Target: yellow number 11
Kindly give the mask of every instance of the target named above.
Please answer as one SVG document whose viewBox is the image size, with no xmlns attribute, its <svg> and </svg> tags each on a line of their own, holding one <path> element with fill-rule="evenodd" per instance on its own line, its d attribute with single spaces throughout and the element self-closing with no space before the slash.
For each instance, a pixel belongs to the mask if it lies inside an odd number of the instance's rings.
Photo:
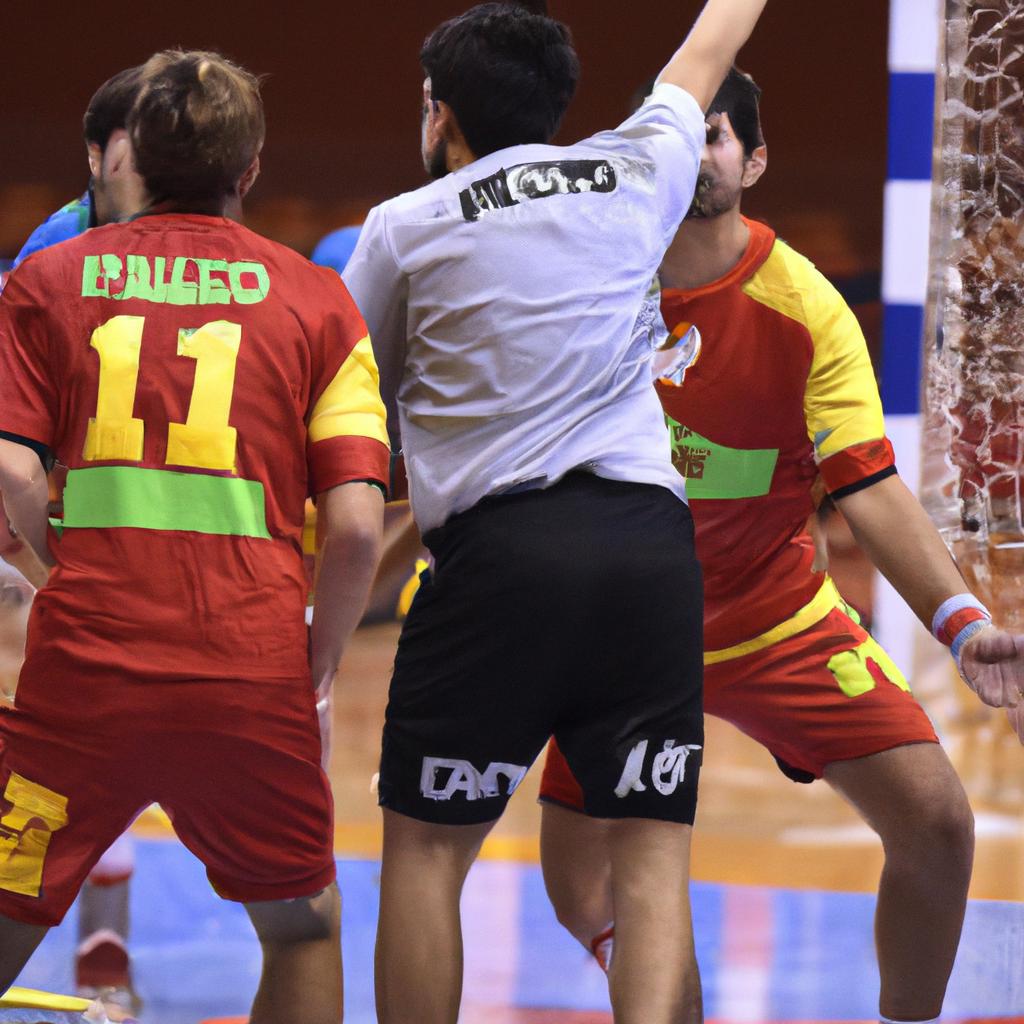
<svg viewBox="0 0 1024 1024">
<path fill-rule="evenodd" d="M 238 431 L 228 424 L 242 325 L 221 320 L 193 329 L 179 329 L 176 354 L 196 360 L 195 378 L 186 422 L 168 424 L 166 464 L 214 470 L 234 470 Z M 99 354 L 100 368 L 96 415 L 89 420 L 83 457 L 88 461 L 142 461 L 145 423 L 133 415 L 140 365 L 144 317 L 118 315 L 94 330 L 90 344 Z"/>
</svg>

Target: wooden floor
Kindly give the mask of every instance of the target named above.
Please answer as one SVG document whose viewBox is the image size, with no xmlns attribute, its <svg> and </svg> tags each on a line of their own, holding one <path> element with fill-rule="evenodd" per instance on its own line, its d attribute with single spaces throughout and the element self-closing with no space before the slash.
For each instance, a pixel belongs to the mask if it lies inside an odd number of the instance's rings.
<svg viewBox="0 0 1024 1024">
<path fill-rule="evenodd" d="M 881 868 L 881 852 L 876 837 L 826 784 L 798 785 L 783 777 L 766 751 L 725 723 L 709 718 L 694 853 L 694 877 L 699 880 L 778 887 L 873 891 Z M 354 854 L 373 854 L 379 850 L 379 811 L 370 785 L 377 763 L 386 692 L 399 625 L 385 624 L 361 628 L 346 654 L 337 686 L 331 775 L 336 801 L 338 851 Z M 978 847 L 972 897 L 1024 900 L 1024 796 L 1016 780 L 1024 781 L 1024 751 L 1010 744 L 991 718 L 970 703 L 972 718 L 952 733 L 951 756 L 967 782 L 978 823 Z M 485 847 L 484 857 L 533 861 L 538 855 L 539 808 L 536 801 L 540 765 L 529 773 Z"/>
</svg>

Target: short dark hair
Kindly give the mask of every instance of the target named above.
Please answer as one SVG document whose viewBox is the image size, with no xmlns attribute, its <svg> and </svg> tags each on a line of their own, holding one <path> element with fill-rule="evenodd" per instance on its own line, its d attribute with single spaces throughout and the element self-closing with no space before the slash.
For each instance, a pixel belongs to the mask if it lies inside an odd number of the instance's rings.
<svg viewBox="0 0 1024 1024">
<path fill-rule="evenodd" d="M 728 115 L 732 127 L 743 146 L 745 155 L 748 159 L 756 149 L 764 145 L 764 140 L 760 118 L 759 101 L 762 91 L 750 75 L 733 66 L 710 104 L 707 114 L 724 113 Z"/>
<path fill-rule="evenodd" d="M 547 143 L 552 139 L 574 94 L 579 77 L 579 62 L 567 26 L 514 4 L 493 2 L 480 4 L 460 16 L 444 22 L 428 36 L 419 55 L 425 74 L 431 79 L 433 99 L 445 102 L 452 110 L 471 151 L 478 157 L 518 144 Z"/>
<path fill-rule="evenodd" d="M 264 115 L 257 77 L 215 52 L 168 50 L 155 54 L 141 68 L 140 89 L 128 123 L 137 168 L 154 203 L 166 200 L 216 200 L 232 192 L 262 147 L 265 131 Z"/>
<path fill-rule="evenodd" d="M 104 151 L 113 132 L 127 127 L 127 119 L 138 95 L 141 67 L 137 66 L 120 71 L 101 85 L 89 102 L 83 118 L 83 132 L 86 143 L 97 144 Z"/>
</svg>

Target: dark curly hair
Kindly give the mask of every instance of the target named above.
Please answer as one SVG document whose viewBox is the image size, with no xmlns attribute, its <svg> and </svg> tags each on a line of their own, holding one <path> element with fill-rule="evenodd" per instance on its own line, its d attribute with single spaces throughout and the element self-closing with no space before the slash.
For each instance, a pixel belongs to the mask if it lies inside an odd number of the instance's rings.
<svg viewBox="0 0 1024 1024">
<path fill-rule="evenodd" d="M 471 150 L 477 158 L 514 145 L 551 141 L 575 92 L 579 76 L 579 63 L 567 26 L 518 4 L 492 2 L 478 5 L 462 15 L 444 22 L 428 36 L 419 55 L 425 74 L 431 79 L 433 99 L 448 103 Z"/>
<path fill-rule="evenodd" d="M 86 142 L 98 145 L 104 151 L 114 130 L 126 129 L 129 114 L 137 97 L 142 67 L 132 67 L 119 72 L 103 83 L 91 98 L 83 118 L 83 133 Z"/>
<path fill-rule="evenodd" d="M 726 113 L 732 126 L 744 149 L 745 156 L 749 158 L 756 149 L 764 145 L 764 140 L 759 111 L 759 102 L 762 91 L 750 75 L 733 65 L 709 106 L 708 113 Z"/>
</svg>

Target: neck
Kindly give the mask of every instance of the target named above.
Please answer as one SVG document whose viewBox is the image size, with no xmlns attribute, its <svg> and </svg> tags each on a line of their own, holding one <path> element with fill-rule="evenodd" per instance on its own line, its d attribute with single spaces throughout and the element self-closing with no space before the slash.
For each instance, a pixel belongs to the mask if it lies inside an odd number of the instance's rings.
<svg viewBox="0 0 1024 1024">
<path fill-rule="evenodd" d="M 450 140 L 446 149 L 446 166 L 449 173 L 456 171 L 476 161 L 477 157 L 469 148 L 467 144 L 461 138 L 457 140 Z"/>
<path fill-rule="evenodd" d="M 661 287 L 689 290 L 710 284 L 724 276 L 741 260 L 749 242 L 750 230 L 742 220 L 738 206 L 711 219 L 688 218 L 684 220 L 663 259 L 660 271 Z"/>
<path fill-rule="evenodd" d="M 168 199 L 156 201 L 148 197 L 137 213 L 127 219 L 131 220 L 137 217 L 170 213 L 199 215 L 217 217 L 227 217 L 237 220 L 241 219 L 241 201 L 237 195 L 202 200 L 178 200 Z"/>
</svg>

